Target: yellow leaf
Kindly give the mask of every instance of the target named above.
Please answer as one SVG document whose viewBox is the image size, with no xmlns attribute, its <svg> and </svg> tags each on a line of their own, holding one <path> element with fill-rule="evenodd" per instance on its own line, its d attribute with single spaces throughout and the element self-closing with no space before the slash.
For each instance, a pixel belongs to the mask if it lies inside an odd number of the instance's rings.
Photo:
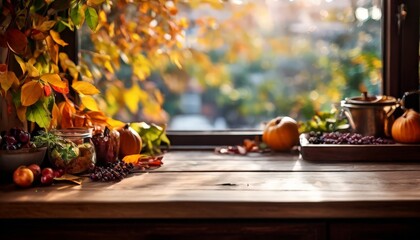
<svg viewBox="0 0 420 240">
<path fill-rule="evenodd" d="M 29 106 L 37 102 L 41 97 L 43 93 L 43 89 L 41 85 L 38 81 L 32 81 L 25 83 L 22 87 L 21 98 L 21 102 L 22 106 Z"/>
<path fill-rule="evenodd" d="M 133 155 L 128 155 L 123 158 L 122 161 L 126 163 L 130 163 L 135 164 L 139 161 L 141 155 L 139 154 L 131 154 Z"/>
<path fill-rule="evenodd" d="M 99 14 L 99 22 L 102 23 L 107 23 L 107 16 L 105 11 L 104 10 L 100 10 L 98 16 Z"/>
<path fill-rule="evenodd" d="M 105 68 L 111 73 L 114 73 L 114 67 L 113 69 L 112 65 L 110 61 L 106 61 L 103 63 Z"/>
<path fill-rule="evenodd" d="M 145 80 L 151 73 L 151 66 L 152 68 L 150 61 L 144 56 L 140 54 L 135 57 L 135 58 L 132 65 L 133 67 L 133 73 L 141 80 Z"/>
<path fill-rule="evenodd" d="M 29 62 L 26 64 L 26 68 L 28 71 L 28 75 L 29 77 L 33 77 L 35 78 L 39 77 L 39 72 L 37 68 L 36 70 L 36 67 Z"/>
<path fill-rule="evenodd" d="M 52 85 L 56 87 L 63 88 L 67 87 L 65 82 L 61 80 L 60 76 L 57 74 L 45 74 L 41 76 L 40 79 L 51 84 Z"/>
<path fill-rule="evenodd" d="M 26 63 L 17 55 L 14 55 L 16 60 L 20 66 L 23 74 L 27 71 L 26 67 Z"/>
<path fill-rule="evenodd" d="M 109 117 L 106 121 L 108 125 L 112 127 L 113 128 L 120 128 L 124 126 L 125 126 L 126 123 L 121 121 L 110 118 Z"/>
<path fill-rule="evenodd" d="M 10 87 L 11 87 L 14 82 L 19 82 L 19 81 L 14 72 L 9 71 L 8 70 L 7 75 L 6 81 L 1 83 L 1 86 L 4 91 L 7 92 Z"/>
<path fill-rule="evenodd" d="M 61 46 L 63 46 L 64 47 L 68 45 L 68 43 L 67 43 L 61 39 L 61 38 L 59 33 L 54 31 L 55 30 L 50 30 L 50 34 L 52 38 L 54 41 L 55 42 Z"/>
<path fill-rule="evenodd" d="M 51 21 L 46 21 L 42 22 L 42 23 L 38 28 L 37 26 L 37 30 L 41 31 L 42 32 L 46 32 L 52 28 L 56 23 L 56 21 L 50 20 Z"/>
<path fill-rule="evenodd" d="M 92 95 L 100 93 L 100 91 L 92 84 L 88 82 L 82 81 L 77 81 L 72 84 L 72 88 L 77 92 L 86 95 Z"/>
<path fill-rule="evenodd" d="M 80 98 L 83 105 L 87 108 L 94 111 L 99 111 L 98 106 L 95 100 L 92 96 L 82 95 L 80 95 Z"/>
<path fill-rule="evenodd" d="M 27 107 L 23 106 L 19 106 L 17 109 L 17 115 L 19 119 L 21 122 L 25 122 L 27 121 L 26 114 Z"/>
<path fill-rule="evenodd" d="M 125 91 L 123 95 L 124 100 L 125 104 L 131 113 L 137 113 L 138 109 L 138 105 L 140 100 L 146 98 L 147 98 L 147 93 L 142 90 L 136 83 L 133 87 Z"/>
</svg>

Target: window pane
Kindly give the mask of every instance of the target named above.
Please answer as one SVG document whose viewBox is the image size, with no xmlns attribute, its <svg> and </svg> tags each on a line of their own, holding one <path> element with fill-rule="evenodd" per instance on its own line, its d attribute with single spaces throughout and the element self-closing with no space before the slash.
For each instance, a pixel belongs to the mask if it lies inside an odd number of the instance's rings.
<svg viewBox="0 0 420 240">
<path fill-rule="evenodd" d="M 378 0 L 233 0 L 220 4 L 203 4 L 196 6 L 186 3 L 178 3 L 177 8 L 177 20 L 188 19 L 188 28 L 181 36 L 178 55 L 171 55 L 171 64 L 163 63 L 146 80 L 138 83 L 139 89 L 133 87 L 133 67 L 123 64 L 115 77 L 122 81 L 114 91 L 116 95 L 122 89 L 129 89 L 144 99 L 155 87 L 159 88 L 164 100 L 162 106 L 167 115 L 153 118 L 153 108 L 145 112 L 144 101 L 139 101 L 133 105 L 127 104 L 122 108 L 111 101 L 113 97 L 108 97 L 106 104 L 115 118 L 125 121 L 139 121 L 146 120 L 167 121 L 170 130 L 248 129 L 261 128 L 262 122 L 279 115 L 287 115 L 299 120 L 310 119 L 316 111 L 330 111 L 333 105 L 346 97 L 359 95 L 361 91 L 367 91 L 371 94 L 381 94 L 382 74 L 381 34 L 382 10 L 382 2 Z M 81 45 L 82 51 L 90 50 L 97 51 L 89 37 L 83 32 Z M 94 61 L 91 55 L 81 54 L 85 62 Z M 125 16 L 135 15 L 135 11 L 128 11 Z M 115 78 L 109 77 L 103 77 L 110 81 Z M 104 85 L 110 94 L 109 85 Z M 131 114 L 137 110 L 140 114 Z"/>
</svg>

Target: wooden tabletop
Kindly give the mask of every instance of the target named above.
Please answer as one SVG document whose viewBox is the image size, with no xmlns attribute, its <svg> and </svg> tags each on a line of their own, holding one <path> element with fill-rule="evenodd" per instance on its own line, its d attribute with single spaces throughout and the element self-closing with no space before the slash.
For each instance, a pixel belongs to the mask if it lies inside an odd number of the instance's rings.
<svg viewBox="0 0 420 240">
<path fill-rule="evenodd" d="M 120 182 L 114 183 L 91 182 L 88 178 L 84 178 L 81 185 L 60 182 L 48 187 L 35 187 L 27 189 L 18 189 L 12 184 L 1 184 L 0 189 L 0 218 L 171 218 L 175 219 L 186 218 L 238 218 L 263 218 L 267 219 L 280 218 L 313 219 L 318 218 L 403 218 L 420 217 L 420 163 L 406 162 L 357 162 L 352 163 L 310 162 L 301 159 L 298 153 L 289 154 L 279 153 L 274 154 L 222 155 L 209 151 L 171 151 L 165 154 L 162 167 L 148 171 L 135 173 Z"/>
</svg>

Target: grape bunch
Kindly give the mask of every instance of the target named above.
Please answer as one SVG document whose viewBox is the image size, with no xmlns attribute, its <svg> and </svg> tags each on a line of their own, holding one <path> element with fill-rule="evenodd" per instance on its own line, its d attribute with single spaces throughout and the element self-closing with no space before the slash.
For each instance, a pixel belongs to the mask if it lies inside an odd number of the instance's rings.
<svg viewBox="0 0 420 240">
<path fill-rule="evenodd" d="M 329 132 L 328 133 L 316 132 L 309 132 L 308 142 L 312 144 L 341 144 L 360 145 L 364 145 L 387 144 L 392 144 L 396 143 L 391 139 L 389 139 L 378 137 L 370 136 L 366 136 L 356 133 Z"/>
<path fill-rule="evenodd" d="M 90 179 L 94 181 L 100 181 L 104 182 L 113 181 L 120 181 L 128 175 L 134 167 L 135 166 L 131 163 L 126 163 L 122 161 L 118 161 L 113 163 L 108 163 L 107 165 L 101 166 L 93 166 L 93 169 L 91 169 L 90 174 Z"/>
<path fill-rule="evenodd" d="M 12 128 L 8 131 L 2 131 L 0 135 L 1 135 L 0 140 L 1 138 L 0 145 L 1 150 L 15 150 L 23 148 L 29 148 L 34 147 L 34 143 L 30 142 L 31 137 L 30 133 L 19 128 Z"/>
</svg>

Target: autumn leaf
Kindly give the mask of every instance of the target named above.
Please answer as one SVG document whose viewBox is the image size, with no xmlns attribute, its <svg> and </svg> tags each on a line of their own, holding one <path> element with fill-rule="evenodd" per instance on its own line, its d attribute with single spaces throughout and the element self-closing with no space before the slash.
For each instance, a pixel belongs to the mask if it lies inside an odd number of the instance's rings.
<svg viewBox="0 0 420 240">
<path fill-rule="evenodd" d="M 3 89 L 5 88 L 3 86 L 4 82 L 8 81 L 7 75 L 8 71 L 8 65 L 6 64 L 0 64 L 0 84 Z M 7 91 L 6 89 L 5 91 Z"/>
<path fill-rule="evenodd" d="M 83 5 L 81 4 L 75 4 L 73 8 L 71 8 L 70 13 L 70 17 L 75 26 L 79 28 L 83 23 L 85 19 L 85 13 L 83 10 Z"/>
<path fill-rule="evenodd" d="M 141 155 L 139 154 L 131 154 L 133 155 L 128 155 L 123 158 L 122 161 L 126 163 L 130 163 L 135 164 L 139 161 Z"/>
<path fill-rule="evenodd" d="M 47 44 L 48 48 L 49 54 L 52 60 L 55 64 L 58 64 L 58 58 L 59 48 L 57 44 L 54 41 L 51 36 L 47 36 L 46 39 Z"/>
<path fill-rule="evenodd" d="M 28 44 L 28 40 L 25 34 L 20 31 L 17 29 L 13 28 L 9 28 L 5 33 L 7 44 L 11 51 L 12 50 L 14 53 L 19 54 L 24 54 L 26 50 L 26 48 Z"/>
<path fill-rule="evenodd" d="M 26 73 L 27 69 L 26 67 L 26 63 L 17 55 L 14 55 L 16 60 L 18 63 L 22 71 L 22 73 Z"/>
<path fill-rule="evenodd" d="M 144 56 L 140 54 L 135 57 L 135 58 L 132 65 L 133 69 L 133 73 L 141 80 L 145 80 L 151 73 L 151 66 L 152 68 L 150 61 Z"/>
<path fill-rule="evenodd" d="M 66 82 L 62 81 L 59 75 L 57 74 L 45 74 L 41 76 L 40 79 L 58 88 L 62 88 L 62 89 L 66 87 L 67 86 Z"/>
<path fill-rule="evenodd" d="M 72 88 L 77 92 L 84 95 L 92 95 L 100 93 L 100 91 L 92 84 L 88 82 L 82 81 L 77 81 L 72 84 Z"/>
<path fill-rule="evenodd" d="M 36 78 L 40 76 L 40 74 L 37 68 L 36 69 L 30 61 L 28 61 L 27 65 L 26 63 L 26 68 L 28 72 L 28 76 L 31 77 L 32 77 Z"/>
<path fill-rule="evenodd" d="M 52 87 L 56 92 L 64 94 L 68 94 L 69 92 L 68 82 L 66 81 L 64 81 L 65 85 L 66 86 L 62 88 L 54 86 L 53 84 Z"/>
<path fill-rule="evenodd" d="M 106 122 L 107 118 L 107 117 L 103 112 L 97 111 L 90 111 L 85 114 L 92 120 L 102 122 Z"/>
<path fill-rule="evenodd" d="M 54 41 L 55 42 L 61 46 L 65 47 L 66 46 L 69 44 L 67 43 L 63 40 L 61 38 L 59 33 L 53 30 L 50 30 L 50 35 Z"/>
<path fill-rule="evenodd" d="M 27 108 L 26 114 L 27 120 L 37 123 L 39 127 L 43 128 L 47 128 L 50 124 L 51 119 L 50 114 L 50 113 L 44 105 L 43 101 L 38 101 L 37 103 Z"/>
<path fill-rule="evenodd" d="M 27 107 L 23 106 L 19 106 L 18 108 L 17 106 L 17 115 L 18 117 L 21 122 L 25 122 L 27 121 L 26 117 Z"/>
<path fill-rule="evenodd" d="M 58 107 L 60 114 L 58 120 L 59 125 L 60 123 L 61 128 L 65 128 L 74 127 L 72 119 L 74 114 L 76 113 L 76 110 L 73 103 L 69 101 L 62 101 L 64 102 L 60 102 L 57 107 Z"/>
<path fill-rule="evenodd" d="M 83 105 L 87 108 L 94 111 L 99 111 L 98 106 L 95 100 L 92 96 L 84 95 L 80 95 L 80 98 Z"/>
<path fill-rule="evenodd" d="M 98 19 L 98 15 L 95 9 L 91 7 L 87 7 L 87 9 L 85 11 L 86 22 L 89 27 L 92 31 L 95 31 L 97 27 L 99 18 Z"/>
<path fill-rule="evenodd" d="M 105 2 L 105 0 L 88 0 L 87 3 L 89 5 L 99 5 Z"/>
<path fill-rule="evenodd" d="M 51 115 L 51 120 L 49 128 L 51 129 L 53 128 L 57 128 L 58 126 L 59 121 L 61 116 L 60 115 L 60 111 L 56 103 L 54 103 L 53 106 L 51 113 L 52 117 Z"/>
<path fill-rule="evenodd" d="M 41 97 L 43 93 L 43 89 L 41 84 L 37 81 L 31 81 L 26 83 L 22 86 L 21 99 L 22 106 L 28 106 L 32 105 L 38 101 Z"/>
<path fill-rule="evenodd" d="M 10 71 L 7 71 L 7 65 L 5 64 L 0 64 L 0 84 L 2 89 L 6 92 L 7 92 L 15 81 L 19 81 L 18 80 L 14 72 Z"/>
<path fill-rule="evenodd" d="M 138 107 L 139 101 L 148 99 L 147 98 L 147 93 L 141 89 L 140 88 L 138 85 L 134 85 L 133 87 L 125 91 L 123 95 L 124 100 L 125 104 L 130 111 L 130 112 L 135 113 L 138 111 Z"/>
<path fill-rule="evenodd" d="M 119 128 L 123 127 L 126 123 L 121 121 L 110 118 L 107 118 L 106 123 L 110 126 L 114 128 Z"/>
<path fill-rule="evenodd" d="M 42 32 L 46 32 L 52 28 L 56 23 L 56 21 L 50 20 L 51 21 L 46 21 L 42 22 L 42 24 L 40 26 L 36 27 L 36 29 Z"/>
<path fill-rule="evenodd" d="M 13 84 L 14 83 L 19 81 L 14 72 L 10 71 L 8 71 L 7 74 L 6 81 L 2 81 L 1 84 L 2 89 L 6 92 L 8 91 Z"/>
</svg>

